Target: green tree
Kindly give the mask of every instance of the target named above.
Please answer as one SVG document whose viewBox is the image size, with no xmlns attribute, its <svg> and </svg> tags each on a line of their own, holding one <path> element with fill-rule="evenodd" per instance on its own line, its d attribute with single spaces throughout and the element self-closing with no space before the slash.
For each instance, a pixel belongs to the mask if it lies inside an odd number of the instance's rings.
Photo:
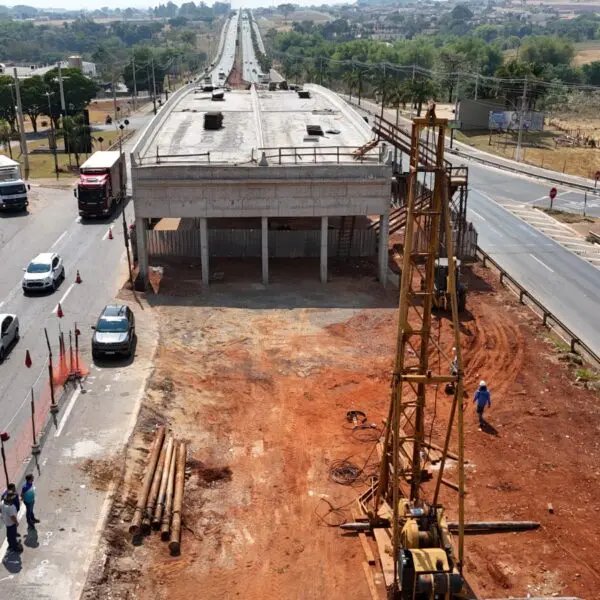
<svg viewBox="0 0 600 600">
<path fill-rule="evenodd" d="M 16 112 L 15 108 L 16 102 L 14 92 L 14 81 L 12 77 L 8 75 L 0 75 L 0 118 L 8 122 L 12 132 L 14 132 L 16 128 Z"/>
<path fill-rule="evenodd" d="M 288 20 L 289 15 L 295 12 L 295 7 L 293 4 L 289 3 L 285 3 L 277 6 L 277 8 L 284 16 L 284 21 Z"/>
<path fill-rule="evenodd" d="M 600 61 L 594 61 L 590 63 L 583 65 L 582 68 L 585 79 L 585 82 L 587 85 L 600 86 Z"/>
<path fill-rule="evenodd" d="M 37 75 L 28 78 L 23 81 L 20 88 L 22 101 L 23 111 L 31 120 L 33 131 L 37 134 L 37 119 L 39 115 L 47 112 L 47 98 L 45 95 L 47 88 L 43 78 Z"/>
<path fill-rule="evenodd" d="M 566 40 L 549 36 L 532 36 L 525 39 L 521 45 L 520 56 L 522 61 L 542 65 L 548 64 L 553 66 L 562 65 L 569 65 L 575 56 L 575 52 L 573 44 Z"/>
<path fill-rule="evenodd" d="M 10 158 L 13 158 L 12 154 L 11 139 L 11 128 L 9 122 L 3 119 L 0 119 L 0 144 L 6 152 L 8 150 Z"/>
<path fill-rule="evenodd" d="M 84 143 L 84 138 L 86 131 L 81 115 L 75 116 L 65 116 L 62 120 L 62 128 L 61 132 L 64 137 L 66 149 L 69 155 L 69 161 L 71 153 L 75 156 L 76 166 L 79 167 L 79 159 Z"/>
</svg>

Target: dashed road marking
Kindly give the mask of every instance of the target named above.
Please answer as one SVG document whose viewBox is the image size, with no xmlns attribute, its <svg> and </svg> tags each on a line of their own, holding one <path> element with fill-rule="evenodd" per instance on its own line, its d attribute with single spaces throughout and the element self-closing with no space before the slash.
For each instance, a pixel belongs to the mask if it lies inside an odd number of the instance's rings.
<svg viewBox="0 0 600 600">
<path fill-rule="evenodd" d="M 536 261 L 544 267 L 549 271 L 553 273 L 555 271 L 548 266 L 542 261 L 532 254 L 530 252 L 529 255 L 530 256 Z"/>
</svg>

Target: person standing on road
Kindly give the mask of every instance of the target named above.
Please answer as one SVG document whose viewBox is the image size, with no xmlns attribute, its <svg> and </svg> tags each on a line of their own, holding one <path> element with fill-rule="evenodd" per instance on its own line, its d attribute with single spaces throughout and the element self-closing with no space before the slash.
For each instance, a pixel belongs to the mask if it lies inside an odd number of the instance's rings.
<svg viewBox="0 0 600 600">
<path fill-rule="evenodd" d="M 1 513 L 2 519 L 6 527 L 8 547 L 10 551 L 18 552 L 22 552 L 23 548 L 21 544 L 18 540 L 18 523 L 17 510 L 14 503 L 15 492 L 7 491 L 1 506 Z"/>
<path fill-rule="evenodd" d="M 0 501 L 3 502 L 9 492 L 11 492 L 14 494 L 14 498 L 13 502 L 15 506 L 18 514 L 20 507 L 20 501 L 17 493 L 17 489 L 15 483 L 9 483 L 6 490 L 5 490 L 0 498 Z"/>
<path fill-rule="evenodd" d="M 26 517 L 29 529 L 35 529 L 35 524 L 41 522 L 34 516 L 35 493 L 35 488 L 33 484 L 34 480 L 33 474 L 28 474 L 26 477 L 26 481 L 22 488 L 21 497 L 26 508 Z"/>
<path fill-rule="evenodd" d="M 484 427 L 485 422 L 483 418 L 484 411 L 487 406 L 491 407 L 491 395 L 487 387 L 486 381 L 481 380 L 479 386 L 479 387 L 474 396 L 474 401 L 476 405 L 477 414 L 479 419 L 479 428 L 480 430 Z"/>
</svg>

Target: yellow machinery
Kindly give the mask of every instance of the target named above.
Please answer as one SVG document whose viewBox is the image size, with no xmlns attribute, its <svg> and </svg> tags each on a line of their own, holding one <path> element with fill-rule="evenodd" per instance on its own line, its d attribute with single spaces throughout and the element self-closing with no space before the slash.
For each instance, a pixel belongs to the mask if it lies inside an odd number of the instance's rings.
<svg viewBox="0 0 600 600">
<path fill-rule="evenodd" d="M 425 118 L 413 119 L 407 210 L 400 295 L 397 346 L 390 406 L 384 437 L 380 445 L 381 463 L 378 479 L 358 501 L 367 519 L 362 523 L 373 531 L 378 543 L 389 599 L 402 600 L 448 600 L 461 597 L 464 554 L 464 470 L 462 384 L 462 364 L 460 352 L 456 269 L 446 269 L 445 305 L 451 313 L 456 357 L 447 355 L 439 346 L 437 329 L 432 321 L 432 309 L 437 305 L 436 268 L 442 234 L 449 261 L 453 261 L 450 175 L 444 157 L 444 142 L 447 120 L 436 118 L 433 105 Z M 458 491 L 458 539 L 456 555 L 439 497 L 448 451 L 457 419 L 458 460 L 457 464 L 458 484 L 452 484 Z M 429 425 L 433 416 L 433 395 L 450 383 L 454 394 L 449 414 L 439 467 L 434 471 L 427 470 L 432 443 L 428 438 Z M 452 358 L 459 367 L 449 374 Z"/>
</svg>

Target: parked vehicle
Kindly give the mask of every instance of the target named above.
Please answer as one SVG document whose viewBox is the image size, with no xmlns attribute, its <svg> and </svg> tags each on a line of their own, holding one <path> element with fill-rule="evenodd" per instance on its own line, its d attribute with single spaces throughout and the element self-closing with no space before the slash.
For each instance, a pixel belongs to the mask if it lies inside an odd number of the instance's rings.
<svg viewBox="0 0 600 600">
<path fill-rule="evenodd" d="M 0 314 L 0 362 L 2 362 L 10 349 L 19 339 L 19 322 L 17 316 L 13 314 Z"/>
<path fill-rule="evenodd" d="M 32 260 L 27 267 L 23 269 L 25 271 L 22 282 L 22 286 L 24 294 L 37 291 L 55 291 L 65 278 L 65 270 L 62 259 L 57 253 L 41 253 Z"/>
<path fill-rule="evenodd" d="M 78 199 L 79 215 L 84 218 L 99 217 L 104 217 L 112 213 L 116 205 L 122 201 L 126 193 L 126 174 L 125 155 L 117 151 L 96 151 L 80 168 L 80 179 L 74 194 Z"/>
<path fill-rule="evenodd" d="M 106 306 L 100 315 L 95 326 L 91 326 L 94 331 L 92 339 L 92 355 L 94 359 L 104 356 L 123 356 L 130 357 L 134 351 L 135 329 L 135 321 L 134 314 L 128 306 L 124 305 L 111 304 Z"/>
<path fill-rule="evenodd" d="M 9 209 L 26 210 L 28 203 L 27 186 L 22 177 L 19 163 L 3 155 L 0 155 L 0 209 L 4 210 Z"/>
</svg>

